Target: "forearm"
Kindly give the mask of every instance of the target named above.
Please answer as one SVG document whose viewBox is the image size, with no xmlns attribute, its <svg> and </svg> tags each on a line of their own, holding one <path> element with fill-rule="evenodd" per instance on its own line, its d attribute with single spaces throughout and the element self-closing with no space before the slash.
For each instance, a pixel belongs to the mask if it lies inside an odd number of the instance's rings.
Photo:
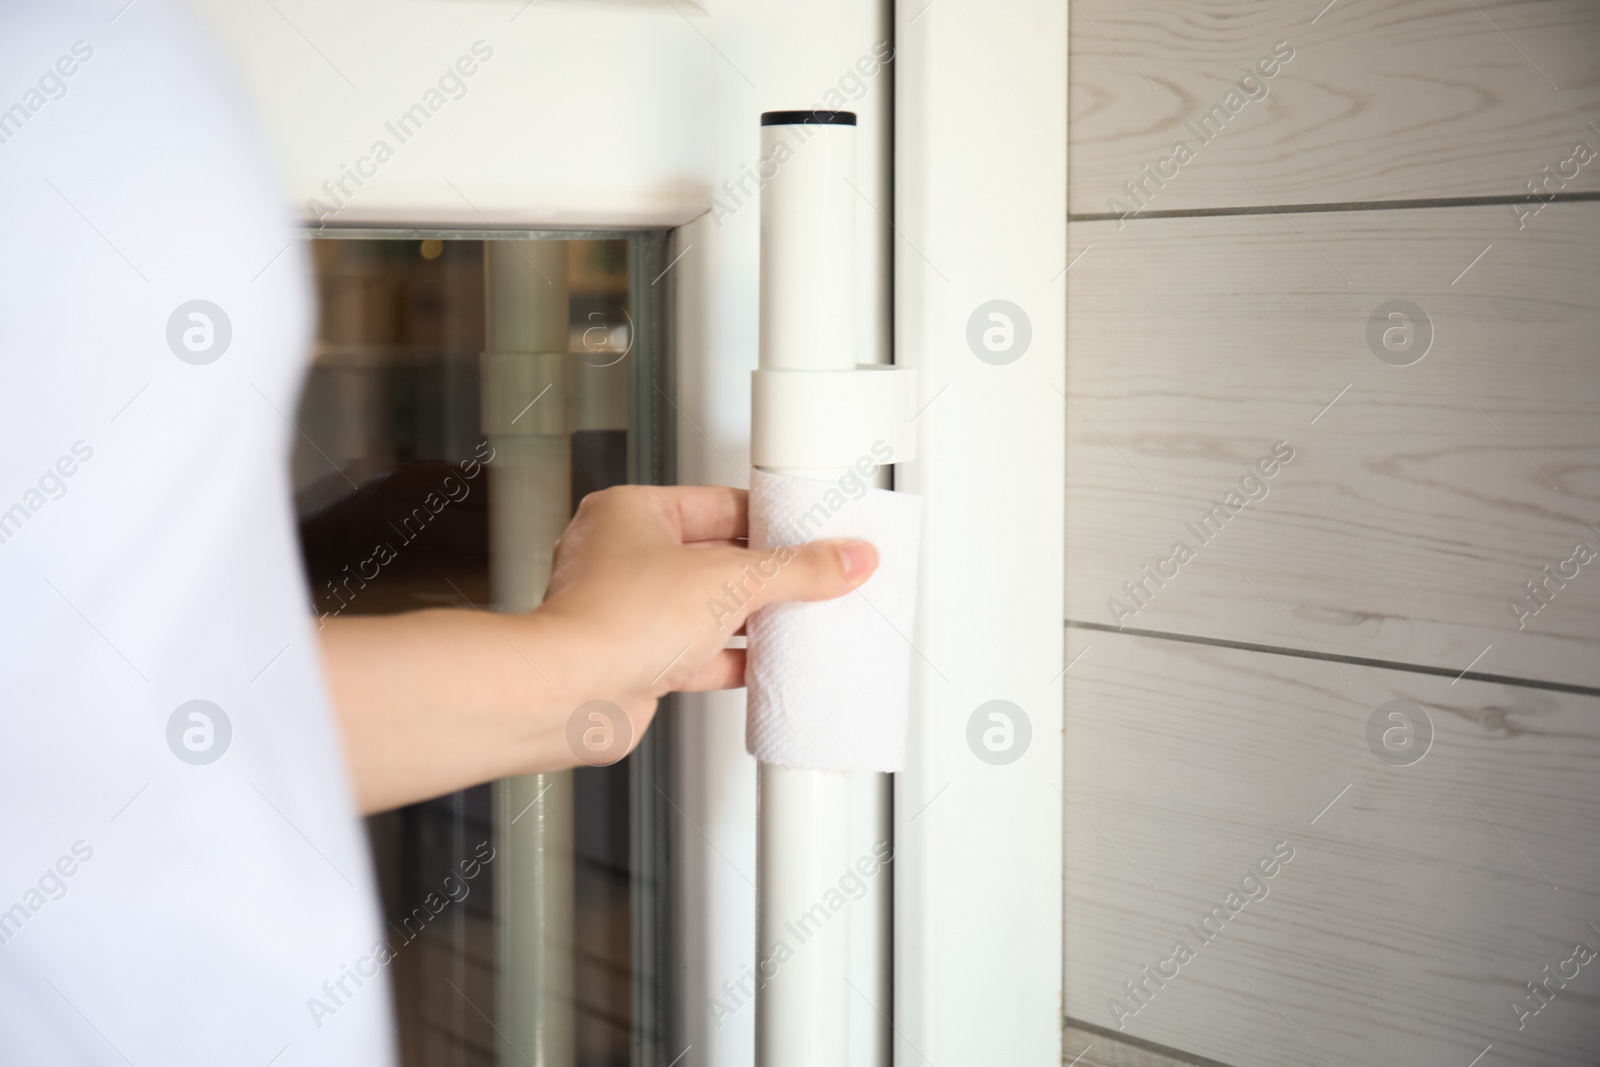
<svg viewBox="0 0 1600 1067">
<path fill-rule="evenodd" d="M 576 763 L 565 741 L 566 717 L 581 700 L 566 692 L 556 666 L 566 657 L 557 644 L 562 635 L 537 614 L 487 616 L 473 610 L 447 609 L 393 615 L 328 619 L 319 637 L 325 674 L 343 737 L 346 762 L 363 813 L 389 809 L 508 775 L 568 767 Z"/>
<path fill-rule="evenodd" d="M 354 787 L 363 812 L 384 810 L 505 776 L 574 767 L 581 761 L 566 737 L 568 722 L 587 702 L 600 701 L 627 720 L 615 734 L 617 751 L 604 750 L 607 761 L 621 758 L 650 725 L 661 695 L 742 685 L 745 651 L 724 647 L 750 614 L 772 600 L 822 599 L 844 595 L 877 566 L 876 550 L 863 542 L 817 542 L 764 554 L 736 546 L 747 530 L 745 494 L 733 489 L 625 487 L 587 496 L 557 548 L 551 581 L 539 611 L 518 615 L 442 610 L 330 620 L 320 634 L 323 661 Z M 752 570 L 765 579 L 720 613 L 707 607 Z"/>
</svg>

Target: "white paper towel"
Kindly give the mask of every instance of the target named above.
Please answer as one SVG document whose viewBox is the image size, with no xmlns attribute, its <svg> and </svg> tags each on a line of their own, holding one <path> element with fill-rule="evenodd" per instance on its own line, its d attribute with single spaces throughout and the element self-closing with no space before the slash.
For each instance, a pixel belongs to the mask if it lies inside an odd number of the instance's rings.
<svg viewBox="0 0 1600 1067">
<path fill-rule="evenodd" d="M 756 550 L 825 539 L 854 538 L 874 542 L 880 557 L 879 569 L 855 591 L 832 601 L 771 604 L 749 620 L 746 677 L 748 691 L 747 750 L 764 763 L 808 769 L 898 771 L 904 767 L 921 518 L 921 497 L 865 487 L 853 474 L 831 483 L 755 471 L 749 496 L 749 545 Z"/>
</svg>

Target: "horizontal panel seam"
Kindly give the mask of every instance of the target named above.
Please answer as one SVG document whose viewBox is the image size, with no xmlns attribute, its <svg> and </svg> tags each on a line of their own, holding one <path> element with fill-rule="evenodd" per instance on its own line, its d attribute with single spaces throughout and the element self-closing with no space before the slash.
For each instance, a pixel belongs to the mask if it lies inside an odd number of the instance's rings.
<svg viewBox="0 0 1600 1067">
<path fill-rule="evenodd" d="M 1231 1067 L 1231 1065 L 1195 1053 L 1189 1052 L 1068 1016 L 1064 1016 L 1065 1026 L 1077 1029 L 1167 1057 L 1176 1061 L 1196 1067 Z"/>
<path fill-rule="evenodd" d="M 1545 204 L 1555 202 L 1584 202 L 1600 200 L 1600 190 L 1568 193 L 1555 193 L 1547 197 L 1535 197 L 1525 194 L 1498 196 L 1454 197 L 1271 205 L 1155 210 L 1124 214 L 1119 212 L 1069 213 L 1068 222 L 1137 221 L 1148 219 L 1223 216 L 1244 216 L 1423 209 L 1489 206 Z"/>
<path fill-rule="evenodd" d="M 1119 634 L 1300 658 L 1494 684 L 1536 689 L 1600 698 L 1600 687 L 1594 687 L 1473 671 L 1458 671 L 1454 669 L 1336 653 L 1327 654 L 1315 651 L 1179 633 L 1114 626 L 1110 624 L 1068 619 L 1063 621 L 1066 628 Z"/>
</svg>

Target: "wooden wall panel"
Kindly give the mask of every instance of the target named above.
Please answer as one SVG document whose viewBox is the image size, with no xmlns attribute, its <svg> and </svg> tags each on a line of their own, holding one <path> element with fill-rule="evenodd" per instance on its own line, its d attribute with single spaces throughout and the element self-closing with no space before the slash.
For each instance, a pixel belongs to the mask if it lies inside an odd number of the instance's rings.
<svg viewBox="0 0 1600 1067">
<path fill-rule="evenodd" d="M 1510 1003 L 1548 966 L 1561 967 L 1579 941 L 1600 950 L 1600 776 L 1600 699 L 1346 665 L 1343 678 L 1321 662 L 1157 639 L 1071 630 L 1066 719 L 1066 1004 L 1068 1017 L 1115 1030 L 1118 1020 L 1107 1004 L 1123 990 L 1183 939 L 1195 953 L 1125 1024 L 1124 1033 L 1243 1067 L 1377 1063 L 1466 1067 L 1492 1043 L 1486 1064 L 1551 1065 L 1591 1062 L 1600 1042 L 1600 959 L 1578 967 L 1579 975 L 1520 1030 Z M 1375 708 L 1395 698 L 1412 700 L 1426 710 L 1435 734 L 1426 756 L 1408 767 L 1386 765 L 1369 748 L 1366 725 Z M 1209 944 L 1188 930 L 1281 841 L 1295 853 Z"/>
<path fill-rule="evenodd" d="M 1191 1067 L 1193 1061 L 1189 1059 L 1180 1060 L 1134 1043 L 1110 1037 L 1096 1030 L 1089 1030 L 1069 1024 L 1063 1030 L 1063 1064 L 1072 1067 Z"/>
<path fill-rule="evenodd" d="M 1075 214 L 1104 213 L 1125 182 L 1141 180 L 1141 168 L 1171 156 L 1174 143 L 1185 140 L 1195 152 L 1149 199 L 1149 210 L 1451 197 L 1524 195 L 1526 182 L 1565 162 L 1580 139 L 1600 150 L 1600 64 L 1600 6 L 1589 0 L 1411 0 L 1403 3 L 1337 0 L 1318 16 L 1326 0 L 1245 4 L 1232 0 L 1074 0 L 1071 13 L 1070 210 Z M 1270 60 L 1279 41 L 1294 53 L 1251 101 L 1225 99 L 1258 60 Z M 1600 190 L 1600 159 L 1568 167 L 1572 180 L 1548 187 L 1571 192 Z M 1220 104 L 1226 118 L 1207 142 L 1185 126 Z"/>
<path fill-rule="evenodd" d="M 1226 0 L 1072 0 L 1068 417 L 1066 813 L 1066 1056 L 1157 1058 L 1158 1053 L 1118 1048 L 1111 1032 L 1229 1065 L 1583 1063 L 1600 1050 L 1600 957 L 1519 1028 L 1513 999 L 1535 1006 L 1528 984 L 1569 963 L 1576 942 L 1600 943 L 1600 298 L 1600 147 L 1600 6 L 1583 0 L 1328 0 L 1242 4 Z M 1392 699 L 1414 700 L 1432 718 L 1434 745 L 1415 766 L 1390 766 L 1370 747 L 1368 720 Z M 1213 941 L 1190 928 L 1282 840 L 1296 855 Z M 1144 978 L 1181 937 L 1198 951 L 1164 986 Z M 1258 99 L 1227 96 L 1260 60 L 1274 69 Z M 1144 1007 L 1123 985 L 1145 979 Z M 1218 104 L 1214 132 L 1194 128 Z"/>
<path fill-rule="evenodd" d="M 1547 567 L 1563 569 L 1579 541 L 1600 551 L 1600 317 L 1593 272 L 1600 253 L 1600 205 L 1558 202 L 1520 233 L 1499 207 L 1141 220 L 1120 231 L 1110 222 L 1072 224 L 1069 282 L 1067 615 L 1069 619 L 1366 657 L 1600 687 L 1600 559 L 1581 567 L 1536 615 L 1520 617 L 1510 606 Z M 1368 347 L 1369 317 L 1395 298 L 1416 302 L 1432 325 L 1432 347 L 1417 364 L 1396 367 Z M 1295 456 L 1266 482 L 1268 496 L 1243 508 L 1206 544 L 1192 528 L 1281 440 Z M 1171 557 L 1179 540 L 1196 551 L 1159 589 L 1141 571 Z M 1136 615 L 1119 614 L 1110 602 L 1136 607 L 1122 583 L 1142 580 L 1151 594 Z"/>
</svg>

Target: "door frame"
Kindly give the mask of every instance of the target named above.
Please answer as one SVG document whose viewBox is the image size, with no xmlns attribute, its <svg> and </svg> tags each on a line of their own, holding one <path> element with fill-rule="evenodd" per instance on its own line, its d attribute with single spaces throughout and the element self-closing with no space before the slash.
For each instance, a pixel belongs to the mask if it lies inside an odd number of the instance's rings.
<svg viewBox="0 0 1600 1067">
<path fill-rule="evenodd" d="M 1059 1051 L 1061 984 L 1061 711 L 1065 362 L 1066 7 L 1046 0 L 877 0 L 731 0 L 612 4 L 416 3 L 399 19 L 388 0 L 280 0 L 271 6 L 196 0 L 252 98 L 294 211 L 318 223 L 310 202 L 356 166 L 366 175 L 325 225 L 470 229 L 673 229 L 668 269 L 648 284 L 668 287 L 678 480 L 742 485 L 748 470 L 749 372 L 755 366 L 758 217 L 749 173 L 759 165 L 757 115 L 766 110 L 824 106 L 854 109 L 860 118 L 859 346 L 862 362 L 906 362 L 923 372 L 918 459 L 896 471 L 897 488 L 925 494 L 927 507 L 909 767 L 893 784 L 893 979 L 882 973 L 852 1013 L 852 1067 L 884 1067 L 891 1031 L 894 1062 L 1053 1062 Z M 674 1027 L 698 1064 L 750 1064 L 754 1010 L 715 1026 L 709 1004 L 755 955 L 755 764 L 743 749 L 743 693 L 684 696 L 676 715 L 675 940 L 692 951 L 677 960 Z M 360 163 L 391 117 L 414 104 L 480 40 L 495 54 L 384 164 Z M 1033 734 L 1026 756 L 1007 767 L 980 762 L 963 740 L 970 712 L 992 698 L 1026 707 Z M 1026 356 L 1005 367 L 979 361 L 964 341 L 971 310 L 996 298 L 1025 307 L 1033 336 Z M 863 920 L 863 959 L 888 937 L 888 901 Z M 861 831 L 870 839 L 886 812 L 866 786 Z M 893 42 L 893 64 L 864 62 L 883 41 Z"/>
<path fill-rule="evenodd" d="M 896 472 L 896 485 L 924 495 L 925 515 L 912 733 L 907 772 L 897 776 L 895 799 L 895 1063 L 1058 1063 L 1061 1057 L 1063 860 L 1062 757 L 1065 547 L 1067 4 L 1036 0 L 983 4 L 897 0 L 894 327 L 896 361 L 919 367 L 926 407 L 918 418 L 918 458 Z M 1032 737 L 1019 758 L 996 766 L 978 756 L 970 726 L 981 704 L 1002 699 L 1023 709 Z M 1026 351 L 980 358 L 972 333 L 993 322 L 980 309 L 999 299 L 1020 307 L 1032 330 Z"/>
</svg>

